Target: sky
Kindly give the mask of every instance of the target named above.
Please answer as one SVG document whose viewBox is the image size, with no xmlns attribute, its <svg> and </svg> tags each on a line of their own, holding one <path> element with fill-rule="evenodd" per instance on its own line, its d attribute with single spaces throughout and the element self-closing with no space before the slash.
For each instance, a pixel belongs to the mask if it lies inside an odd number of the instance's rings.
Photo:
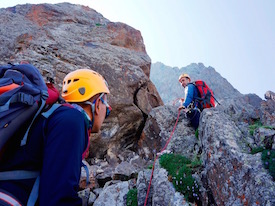
<svg viewBox="0 0 275 206">
<path fill-rule="evenodd" d="M 148 55 L 150 56 L 152 63 L 159 62 L 171 67 L 184 67 L 192 63 L 203 63 L 206 67 L 211 66 L 234 86 L 238 90 L 243 94 L 254 93 L 264 99 L 264 95 L 266 91 L 271 91 L 275 92 L 275 0 L 189 0 L 66 0 L 15 0 L 3 1 L 0 2 L 0 8 L 4 8 L 27 3 L 37 4 L 40 3 L 58 3 L 66 1 L 71 3 L 84 5 L 94 9 L 112 22 L 123 22 L 140 31 L 142 35 Z"/>
</svg>

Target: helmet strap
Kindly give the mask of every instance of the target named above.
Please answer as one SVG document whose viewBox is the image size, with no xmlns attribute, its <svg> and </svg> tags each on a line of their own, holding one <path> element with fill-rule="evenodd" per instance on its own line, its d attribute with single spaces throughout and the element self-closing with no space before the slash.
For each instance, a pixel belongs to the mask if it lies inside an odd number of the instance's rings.
<svg viewBox="0 0 275 206">
<path fill-rule="evenodd" d="M 92 114 L 92 121 L 88 115 L 87 116 L 89 119 L 89 128 L 92 130 L 94 122 L 95 112 L 95 103 L 92 103 L 88 101 L 86 101 L 83 103 L 90 105 Z"/>
<path fill-rule="evenodd" d="M 75 104 L 71 104 L 74 108 L 80 111 L 85 116 L 85 120 L 86 124 L 88 127 L 89 128 L 92 130 L 93 125 L 94 121 L 94 107 L 95 105 L 87 101 L 87 102 L 84 103 L 91 105 L 89 106 L 91 106 L 92 114 L 92 121 L 89 116 L 83 108 L 77 104 L 73 103 Z"/>
<path fill-rule="evenodd" d="M 90 129 L 92 130 L 94 122 L 94 115 L 95 117 L 94 113 L 95 109 L 95 104 L 91 104 L 92 116 L 92 120 L 90 120 Z"/>
</svg>

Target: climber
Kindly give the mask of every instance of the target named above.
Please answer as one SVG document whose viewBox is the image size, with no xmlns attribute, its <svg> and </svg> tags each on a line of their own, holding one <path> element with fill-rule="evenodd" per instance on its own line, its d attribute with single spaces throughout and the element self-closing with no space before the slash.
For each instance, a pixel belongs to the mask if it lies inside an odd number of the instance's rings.
<svg viewBox="0 0 275 206">
<path fill-rule="evenodd" d="M 82 160 L 84 153 L 88 150 L 89 132 L 98 133 L 105 118 L 110 114 L 111 108 L 107 102 L 107 94 L 110 93 L 106 82 L 102 76 L 93 70 L 85 69 L 79 69 L 68 74 L 63 81 L 62 96 L 69 104 L 63 104 L 56 109 L 47 119 L 41 115 L 37 118 L 29 133 L 28 142 L 25 146 L 21 147 L 17 146 L 16 143 L 12 145 L 12 151 L 9 156 L 4 159 L 0 159 L 0 199 L 0 205 L 26 205 L 32 198 L 29 199 L 33 187 L 38 180 L 39 190 L 37 203 L 41 206 L 48 205 L 82 205 L 82 201 L 77 195 L 79 184 Z M 5 171 L 12 171 L 14 170 L 22 172 L 26 171 L 35 171 L 40 175 L 36 178 L 32 178 L 15 180 L 5 180 L 1 179 Z"/>
<path fill-rule="evenodd" d="M 180 107 L 178 108 L 179 112 L 181 110 L 183 110 L 187 117 L 190 121 L 191 125 L 195 130 L 197 129 L 199 124 L 200 112 L 201 111 L 200 104 L 195 100 L 199 97 L 199 93 L 197 87 L 193 84 L 191 83 L 191 79 L 189 75 L 184 73 L 179 76 L 179 80 L 180 84 L 184 87 L 185 96 L 180 101 Z"/>
</svg>

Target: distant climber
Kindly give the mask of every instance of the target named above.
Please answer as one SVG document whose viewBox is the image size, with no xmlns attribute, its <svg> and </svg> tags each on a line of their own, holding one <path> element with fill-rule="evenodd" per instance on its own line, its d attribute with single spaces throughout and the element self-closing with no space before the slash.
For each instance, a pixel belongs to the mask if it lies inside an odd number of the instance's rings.
<svg viewBox="0 0 275 206">
<path fill-rule="evenodd" d="M 206 83 L 202 80 L 197 80 L 193 82 L 191 82 L 191 77 L 187 74 L 181 74 L 179 77 L 179 81 L 181 85 L 185 88 L 185 97 L 180 99 L 181 102 L 181 106 L 179 107 L 179 111 L 183 109 L 186 114 L 187 118 L 190 119 L 191 124 L 196 130 L 198 127 L 199 123 L 200 113 L 203 109 L 208 108 L 215 107 L 215 102 L 219 103 L 214 96 L 213 92 Z"/>
<path fill-rule="evenodd" d="M 182 74 L 179 76 L 179 80 L 180 84 L 184 87 L 185 97 L 180 100 L 181 102 L 181 106 L 177 109 L 182 110 L 186 113 L 187 118 L 190 120 L 191 125 L 195 130 L 198 128 L 199 124 L 200 113 L 202 108 L 201 107 L 201 106 L 197 100 L 199 97 L 199 92 L 197 88 L 194 84 L 191 83 L 191 79 L 189 75 L 187 74 Z"/>
</svg>

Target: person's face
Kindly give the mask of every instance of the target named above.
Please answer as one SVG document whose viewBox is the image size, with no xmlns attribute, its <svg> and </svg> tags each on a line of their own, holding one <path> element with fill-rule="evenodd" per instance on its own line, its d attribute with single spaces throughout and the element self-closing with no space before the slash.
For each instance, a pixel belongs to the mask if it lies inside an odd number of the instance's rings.
<svg viewBox="0 0 275 206">
<path fill-rule="evenodd" d="M 179 80 L 179 81 L 182 86 L 185 87 L 186 87 L 189 82 L 190 84 L 190 82 L 189 78 L 183 77 Z"/>
</svg>

